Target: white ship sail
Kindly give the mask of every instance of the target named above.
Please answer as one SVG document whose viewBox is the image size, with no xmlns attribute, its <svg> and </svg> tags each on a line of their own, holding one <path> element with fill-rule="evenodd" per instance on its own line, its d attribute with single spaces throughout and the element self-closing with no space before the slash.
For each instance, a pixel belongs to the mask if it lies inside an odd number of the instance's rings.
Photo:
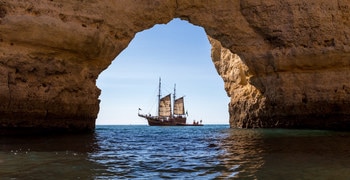
<svg viewBox="0 0 350 180">
<path fill-rule="evenodd" d="M 185 114 L 184 105 L 184 97 L 183 97 L 176 99 L 174 103 L 174 115 L 183 115 Z"/>
<path fill-rule="evenodd" d="M 171 112 L 171 94 L 168 95 L 160 99 L 159 104 L 159 116 L 162 117 L 170 117 L 172 113 Z"/>
</svg>

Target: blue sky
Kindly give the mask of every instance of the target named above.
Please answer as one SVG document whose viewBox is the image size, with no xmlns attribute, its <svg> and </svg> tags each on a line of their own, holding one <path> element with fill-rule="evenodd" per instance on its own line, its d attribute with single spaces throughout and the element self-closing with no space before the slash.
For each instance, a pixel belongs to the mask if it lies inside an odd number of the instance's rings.
<svg viewBox="0 0 350 180">
<path fill-rule="evenodd" d="M 174 84 L 176 83 L 177 91 L 177 97 L 185 96 L 185 107 L 189 115 L 187 121 L 190 124 L 194 119 L 198 120 L 202 119 L 204 124 L 228 124 L 229 120 L 228 109 L 229 100 L 224 89 L 223 81 L 216 71 L 210 55 L 211 46 L 202 27 L 192 25 L 186 21 L 175 19 L 167 24 L 156 25 L 152 28 L 138 33 L 126 49 L 119 54 L 112 63 L 105 71 L 101 73 L 97 81 L 97 85 L 102 91 L 99 99 L 101 100 L 100 109 L 96 123 L 97 125 L 108 124 L 147 124 L 146 120 L 137 116 L 138 108 L 142 108 L 142 113 L 148 113 L 155 114 L 157 105 L 158 81 L 160 76 L 162 79 L 162 95 L 166 95 L 172 93 Z"/>
</svg>

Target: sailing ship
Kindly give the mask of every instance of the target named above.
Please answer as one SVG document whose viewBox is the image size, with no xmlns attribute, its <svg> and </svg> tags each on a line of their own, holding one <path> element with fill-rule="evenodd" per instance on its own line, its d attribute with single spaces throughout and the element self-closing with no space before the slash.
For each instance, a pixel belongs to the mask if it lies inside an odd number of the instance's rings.
<svg viewBox="0 0 350 180">
<path fill-rule="evenodd" d="M 180 97 L 181 98 L 176 98 L 176 85 L 174 86 L 173 101 L 174 99 L 173 108 L 172 106 L 171 93 L 163 97 L 161 97 L 161 78 L 159 78 L 158 104 L 158 114 L 157 116 L 153 116 L 150 114 L 140 114 L 140 107 L 139 109 L 138 116 L 147 119 L 149 126 L 203 126 L 202 121 L 199 122 L 193 121 L 193 124 L 186 124 L 187 114 L 187 110 L 185 113 L 184 102 L 184 96 Z"/>
</svg>

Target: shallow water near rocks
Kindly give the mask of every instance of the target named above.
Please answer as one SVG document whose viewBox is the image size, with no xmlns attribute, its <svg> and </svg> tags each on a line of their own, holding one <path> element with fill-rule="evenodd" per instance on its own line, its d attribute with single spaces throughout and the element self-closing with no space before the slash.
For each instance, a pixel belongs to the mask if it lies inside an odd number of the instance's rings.
<svg viewBox="0 0 350 180">
<path fill-rule="evenodd" d="M 228 125 L 207 125 L 202 127 L 161 127 L 139 126 L 97 126 L 95 134 L 86 135 L 70 135 L 11 137 L 0 137 L 0 179 L 122 179 L 271 179 L 350 179 L 350 132 L 339 132 L 315 130 L 258 129 L 230 129 Z"/>
</svg>

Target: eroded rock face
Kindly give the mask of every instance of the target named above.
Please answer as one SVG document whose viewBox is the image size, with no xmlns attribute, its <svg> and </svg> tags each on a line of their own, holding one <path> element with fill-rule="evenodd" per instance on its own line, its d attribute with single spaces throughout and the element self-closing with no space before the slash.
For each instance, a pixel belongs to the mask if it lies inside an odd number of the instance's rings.
<svg viewBox="0 0 350 180">
<path fill-rule="evenodd" d="M 350 0 L 345 0 L 334 2 L 323 0 L 283 0 L 256 1 L 252 0 L 230 1 L 211 1 L 207 2 L 179 0 L 139 1 L 96 1 L 92 0 L 76 1 L 57 0 L 51 1 L 38 0 L 33 2 L 17 0 L 0 0 L 0 126 L 7 129 L 15 128 L 62 129 L 88 131 L 93 130 L 99 107 L 98 97 L 101 91 L 95 85 L 97 77 L 128 44 L 137 32 L 150 28 L 156 24 L 166 23 L 175 18 L 181 18 L 204 28 L 212 45 L 212 58 L 218 72 L 224 80 L 227 93 L 231 98 L 229 107 L 231 127 L 292 127 L 350 129 L 350 50 L 349 46 L 350 22 Z"/>
<path fill-rule="evenodd" d="M 236 51 L 232 48 L 227 48 L 213 45 L 213 59 L 216 64 L 225 64 L 223 70 L 217 68 L 226 83 L 226 89 L 231 99 L 230 108 L 230 122 L 232 127 L 282 127 L 305 128 L 349 129 L 350 114 L 349 103 L 350 71 L 349 41 L 348 37 L 349 31 L 349 12 L 348 1 L 340 1 L 336 4 L 325 1 L 287 1 L 283 2 L 277 1 L 266 1 L 262 2 L 250 1 L 241 1 L 241 10 L 242 14 L 252 27 L 265 41 L 261 45 L 265 52 L 249 53 Z M 241 60 L 234 59 L 232 52 L 240 54 Z M 245 85 L 241 83 L 242 76 L 246 78 L 249 83 Z M 237 70 L 237 63 L 241 65 L 242 69 Z M 232 66 L 224 63 L 232 61 Z M 214 55 L 216 53 L 221 53 L 221 57 Z"/>
</svg>

